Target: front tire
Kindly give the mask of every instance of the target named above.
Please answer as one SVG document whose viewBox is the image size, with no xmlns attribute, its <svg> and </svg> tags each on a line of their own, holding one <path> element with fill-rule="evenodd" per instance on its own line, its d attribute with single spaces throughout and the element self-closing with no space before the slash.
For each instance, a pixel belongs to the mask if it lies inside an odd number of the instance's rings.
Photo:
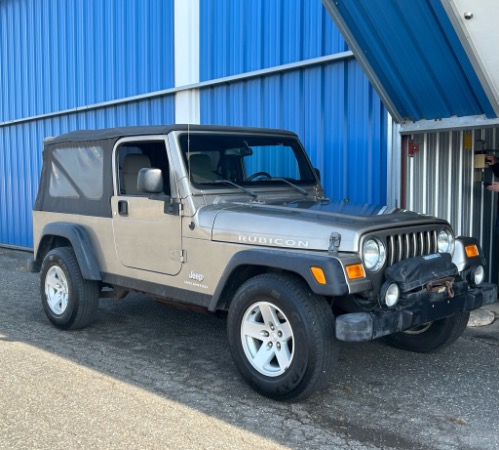
<svg viewBox="0 0 499 450">
<path fill-rule="evenodd" d="M 416 328 L 384 337 L 385 342 L 394 347 L 405 350 L 422 353 L 427 353 L 440 350 L 452 344 L 464 333 L 469 319 L 470 313 L 460 313 L 422 325 Z"/>
<path fill-rule="evenodd" d="M 40 274 L 40 288 L 42 304 L 46 314 L 51 323 L 57 327 L 64 330 L 84 328 L 95 320 L 98 306 L 98 282 L 83 279 L 76 257 L 72 248 L 68 247 L 60 247 L 52 250 L 47 254 L 43 261 Z"/>
<path fill-rule="evenodd" d="M 230 306 L 228 318 L 228 331 L 229 345 L 236 367 L 250 386 L 263 395 L 278 400 L 286 400 L 302 398 L 323 387 L 329 382 L 336 361 L 337 351 L 334 330 L 334 319 L 331 309 L 325 300 L 312 294 L 305 283 L 293 276 L 282 274 L 263 274 L 250 279 L 238 289 Z"/>
</svg>

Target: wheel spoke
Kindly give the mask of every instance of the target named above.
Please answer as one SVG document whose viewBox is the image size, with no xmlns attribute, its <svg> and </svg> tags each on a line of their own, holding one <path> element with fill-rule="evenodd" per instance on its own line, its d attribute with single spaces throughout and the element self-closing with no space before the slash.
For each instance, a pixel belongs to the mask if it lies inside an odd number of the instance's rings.
<svg viewBox="0 0 499 450">
<path fill-rule="evenodd" d="M 281 348 L 277 351 L 275 353 L 276 356 L 281 370 L 284 370 L 288 368 L 291 362 L 291 354 L 287 345 L 281 345 Z"/>
<path fill-rule="evenodd" d="M 57 295 L 52 295 L 54 296 L 50 296 L 47 300 L 51 309 L 56 313 L 62 310 L 62 300 L 61 296 Z"/>
<path fill-rule="evenodd" d="M 268 337 L 268 332 L 266 332 L 267 327 L 263 324 L 257 322 L 249 321 L 245 321 L 243 325 L 243 333 L 245 336 L 253 338 L 258 340 L 263 341 L 266 333 Z"/>
<path fill-rule="evenodd" d="M 61 282 L 60 284 L 60 282 L 56 275 L 58 274 L 52 272 L 52 271 L 48 273 L 46 278 L 45 281 L 46 285 L 47 285 L 57 291 L 59 290 Z"/>
<path fill-rule="evenodd" d="M 293 332 L 291 326 L 288 321 L 279 324 L 278 330 L 282 332 L 282 336 L 281 341 L 286 341 L 292 338 L 293 336 Z"/>
<path fill-rule="evenodd" d="M 275 308 L 274 306 L 267 303 L 266 303 L 259 306 L 265 325 L 270 326 L 271 323 L 275 326 L 277 326 L 280 322 Z"/>
<path fill-rule="evenodd" d="M 266 345 L 262 345 L 258 351 L 253 359 L 253 364 L 262 370 L 268 370 L 267 367 L 269 363 L 275 356 L 275 352 L 273 348 L 270 348 Z"/>
</svg>

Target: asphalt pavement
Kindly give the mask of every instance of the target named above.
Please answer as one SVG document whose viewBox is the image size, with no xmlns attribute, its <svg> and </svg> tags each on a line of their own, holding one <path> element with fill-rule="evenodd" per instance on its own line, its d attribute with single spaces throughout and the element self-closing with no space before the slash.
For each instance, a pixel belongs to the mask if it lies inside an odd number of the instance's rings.
<svg viewBox="0 0 499 450">
<path fill-rule="evenodd" d="M 396 350 L 378 341 L 361 344 L 341 343 L 337 371 L 328 388 L 301 402 L 279 403 L 257 395 L 241 379 L 231 360 L 226 334 L 226 320 L 212 315 L 189 312 L 167 307 L 141 295 L 130 295 L 124 300 L 101 300 L 97 323 L 83 330 L 69 333 L 57 330 L 46 319 L 39 299 L 38 274 L 26 272 L 25 265 L 29 253 L 0 248 L 0 449 L 291 449 L 414 449 L 497 450 L 499 446 L 499 320 L 487 326 L 471 328 L 452 346 L 438 353 L 423 355 Z M 496 305 L 491 308 L 499 318 L 499 309 Z"/>
</svg>

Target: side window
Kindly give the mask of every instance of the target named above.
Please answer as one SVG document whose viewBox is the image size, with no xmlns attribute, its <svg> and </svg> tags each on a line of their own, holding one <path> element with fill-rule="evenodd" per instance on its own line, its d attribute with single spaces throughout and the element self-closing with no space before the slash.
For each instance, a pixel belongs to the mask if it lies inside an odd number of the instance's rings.
<svg viewBox="0 0 499 450">
<path fill-rule="evenodd" d="M 54 150 L 51 165 L 51 173 L 49 187 L 49 193 L 51 197 L 70 198 L 84 198 L 92 200 L 98 200 L 102 197 L 103 191 L 103 149 L 98 146 L 81 146 L 59 148 Z"/>
<path fill-rule="evenodd" d="M 164 186 L 164 193 L 170 195 L 169 167 L 166 150 L 164 142 L 146 141 L 139 141 L 135 142 L 127 142 L 119 146 L 116 157 L 116 162 L 118 186 L 118 195 L 137 196 L 147 195 L 137 190 L 137 179 L 139 170 L 143 168 L 158 168 L 162 171 Z"/>
</svg>

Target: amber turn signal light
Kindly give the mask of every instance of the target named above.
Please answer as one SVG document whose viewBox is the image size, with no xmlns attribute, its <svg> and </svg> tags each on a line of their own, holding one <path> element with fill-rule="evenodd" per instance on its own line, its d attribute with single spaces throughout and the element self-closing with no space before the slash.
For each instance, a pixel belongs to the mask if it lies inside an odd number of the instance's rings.
<svg viewBox="0 0 499 450">
<path fill-rule="evenodd" d="M 465 247 L 465 250 L 467 257 L 471 258 L 479 255 L 479 251 L 477 245 L 469 245 Z"/>
<path fill-rule="evenodd" d="M 327 283 L 325 274 L 322 268 L 314 266 L 310 268 L 310 269 L 315 279 L 319 284 L 324 285 Z"/>
<path fill-rule="evenodd" d="M 355 279 L 364 278 L 365 276 L 365 272 L 362 264 L 355 264 L 351 265 L 347 265 L 346 268 L 347 275 L 350 280 Z"/>
</svg>

